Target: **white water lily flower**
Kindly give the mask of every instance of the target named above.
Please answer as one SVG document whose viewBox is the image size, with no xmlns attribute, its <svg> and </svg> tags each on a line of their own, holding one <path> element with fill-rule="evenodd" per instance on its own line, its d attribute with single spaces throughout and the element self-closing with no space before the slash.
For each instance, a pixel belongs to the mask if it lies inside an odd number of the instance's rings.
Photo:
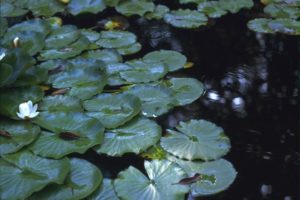
<svg viewBox="0 0 300 200">
<path fill-rule="evenodd" d="M 21 103 L 19 106 L 19 112 L 17 112 L 18 117 L 22 119 L 28 119 L 36 117 L 39 113 L 40 112 L 36 112 L 37 110 L 38 105 L 37 104 L 33 105 L 32 101 L 26 101 L 28 102 Z"/>
<path fill-rule="evenodd" d="M 0 61 L 4 58 L 6 54 L 3 52 L 4 53 L 0 54 Z"/>
</svg>

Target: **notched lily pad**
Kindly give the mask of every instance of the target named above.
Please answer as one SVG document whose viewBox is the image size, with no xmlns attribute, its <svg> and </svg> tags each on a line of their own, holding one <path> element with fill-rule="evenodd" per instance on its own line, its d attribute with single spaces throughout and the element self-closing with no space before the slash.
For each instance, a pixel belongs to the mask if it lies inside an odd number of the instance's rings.
<svg viewBox="0 0 300 200">
<path fill-rule="evenodd" d="M 104 128 L 101 123 L 97 120 L 93 118 L 89 117 L 82 113 L 78 112 L 41 112 L 34 122 L 43 128 L 48 130 L 52 132 L 43 131 L 34 143 L 29 147 L 33 152 L 37 154 L 45 157 L 56 158 L 60 158 L 66 155 L 74 152 L 83 153 L 90 148 L 98 144 L 102 144 Z"/>
<path fill-rule="evenodd" d="M 144 16 L 145 13 L 154 11 L 155 7 L 155 4 L 151 1 L 147 0 L 123 0 L 119 2 L 115 8 L 118 12 L 126 16 L 136 15 L 143 16 Z"/>
<path fill-rule="evenodd" d="M 167 130 L 168 133 L 165 137 L 161 138 L 161 146 L 169 153 L 184 159 L 192 160 L 201 159 L 206 161 L 209 160 L 214 160 L 219 158 L 225 155 L 229 151 L 230 147 L 230 142 L 228 137 L 224 133 L 223 129 L 217 126 L 211 122 L 204 120 L 191 120 L 187 122 L 180 122 L 176 129 L 178 130 Z"/>
<path fill-rule="evenodd" d="M 186 176 L 185 172 L 176 164 L 166 160 L 155 160 L 150 162 L 146 160 L 144 164 L 148 177 L 141 172 L 137 169 L 131 166 L 127 169 L 119 173 L 117 178 L 114 182 L 115 189 L 119 197 L 125 200 L 139 200 L 142 196 L 144 199 L 167 200 L 183 200 L 185 195 L 189 191 L 189 187 L 185 185 L 171 184 L 177 182 Z"/>
<path fill-rule="evenodd" d="M 27 0 L 27 5 L 31 12 L 32 12 L 34 16 L 41 16 L 50 17 L 59 12 L 63 12 L 65 8 L 64 4 L 57 0 Z"/>
<path fill-rule="evenodd" d="M 71 158 L 70 161 L 71 167 L 70 172 L 62 185 L 54 184 L 48 186 L 41 191 L 33 195 L 29 200 L 59 200 L 57 199 L 64 200 L 77 200 L 84 199 L 92 193 L 101 183 L 103 177 L 101 171 L 97 167 L 85 160 L 76 158 Z"/>
<path fill-rule="evenodd" d="M 0 192 L 1 190 L 0 197 L 2 199 L 24 199 L 28 198 L 31 194 L 42 189 L 49 184 L 52 183 L 62 184 L 70 169 L 69 159 L 65 158 L 60 160 L 56 160 L 48 159 L 37 156 L 26 150 L 23 150 L 16 153 L 4 155 L 0 160 L 0 175 Z"/>
<path fill-rule="evenodd" d="M 133 153 L 137 154 L 144 151 L 148 148 L 156 143 L 160 139 L 161 135 L 161 130 L 160 126 L 155 123 L 155 122 L 145 118 L 137 118 L 139 119 L 134 119 L 126 124 L 118 128 L 106 131 L 104 141 L 101 145 L 94 148 L 98 153 L 103 153 L 112 156 L 121 156 L 126 153 Z"/>
<path fill-rule="evenodd" d="M 102 31 L 100 34 L 100 39 L 95 43 L 98 45 L 104 48 L 119 48 L 134 44 L 135 43 L 137 39 L 135 35 L 133 33 L 126 31 Z"/>
<path fill-rule="evenodd" d="M 70 111 L 76 111 L 80 112 L 84 110 L 83 109 L 81 106 L 80 100 L 74 97 L 61 95 L 57 95 L 53 96 L 50 96 L 44 97 L 40 104 L 39 105 L 39 110 L 44 111 L 63 111 L 61 112 Z"/>
<path fill-rule="evenodd" d="M 16 152 L 17 151 L 26 145 L 27 145 L 34 141 L 40 132 L 40 128 L 39 127 L 27 122 L 22 122 L 6 119 L 1 119 L 0 122 L 0 155 Z"/>
<path fill-rule="evenodd" d="M 128 94 L 101 94 L 90 100 L 83 101 L 83 107 L 88 111 L 87 115 L 95 118 L 99 120 L 103 124 L 105 128 L 115 128 L 125 123 L 130 120 L 140 112 L 141 108 L 141 102 L 136 96 Z"/>
<path fill-rule="evenodd" d="M 89 51 L 84 54 L 83 55 L 84 58 L 91 58 L 95 59 L 100 60 L 106 63 L 115 63 L 122 62 L 122 57 L 118 52 L 117 50 L 113 49 L 102 49 L 104 50 L 99 50 Z"/>
<path fill-rule="evenodd" d="M 87 200 L 120 200 L 115 191 L 113 187 L 113 183 L 111 179 L 104 178 L 102 183 L 100 187 L 95 190 L 91 195 L 87 197 Z"/>
<path fill-rule="evenodd" d="M 72 15 L 77 15 L 83 13 L 91 13 L 95 14 L 104 10 L 106 7 L 104 0 L 71 0 L 68 4 L 67 8 Z"/>
</svg>

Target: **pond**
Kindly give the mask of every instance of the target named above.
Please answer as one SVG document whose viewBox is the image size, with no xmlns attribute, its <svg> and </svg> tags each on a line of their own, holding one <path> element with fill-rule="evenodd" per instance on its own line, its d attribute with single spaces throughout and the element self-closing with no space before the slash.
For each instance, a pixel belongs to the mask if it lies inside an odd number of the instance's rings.
<svg viewBox="0 0 300 200">
<path fill-rule="evenodd" d="M 209 19 L 206 25 L 192 30 L 188 29 L 175 28 L 174 22 L 167 23 L 161 20 L 149 20 L 135 16 L 124 18 L 111 7 L 97 14 L 86 13 L 75 16 L 65 13 L 55 14 L 63 19 L 63 25 L 75 25 L 82 30 L 90 28 L 100 32 L 109 17 L 125 21 L 126 30 L 135 34 L 142 47 L 139 51 L 130 55 L 123 55 L 123 62 L 128 61 L 128 65 L 136 65 L 138 73 L 142 71 L 139 67 L 145 65 L 131 60 L 142 57 L 150 52 L 166 49 L 181 52 L 177 54 L 179 62 L 182 55 L 186 56 L 188 62 L 179 70 L 171 70 L 156 78 L 142 72 L 139 77 L 131 74 L 122 76 L 128 78 L 121 84 L 107 84 L 101 81 L 105 74 L 96 70 L 95 65 L 102 65 L 94 61 L 92 63 L 81 60 L 71 60 L 74 55 L 62 60 L 71 62 L 58 62 L 58 67 L 54 68 L 54 64 L 40 64 L 46 60 L 55 59 L 55 53 L 41 55 L 53 47 L 46 43 L 46 49 L 29 44 L 37 52 L 29 52 L 39 61 L 37 67 L 46 68 L 50 78 L 45 82 L 43 72 L 36 71 L 30 72 L 37 78 L 36 72 L 42 74 L 37 84 L 48 95 L 57 94 L 71 99 L 57 103 L 57 99 L 46 98 L 32 90 L 32 95 L 38 105 L 39 117 L 24 121 L 24 127 L 35 133 L 21 149 L 17 149 L 25 159 L 33 159 L 35 153 L 38 158 L 59 160 L 66 169 L 59 172 L 60 176 L 48 182 L 41 182 L 43 186 L 36 185 L 28 190 L 28 199 L 51 199 L 56 190 L 58 195 L 64 195 L 59 185 L 65 184 L 68 189 L 67 193 L 72 200 L 73 193 L 78 196 L 74 199 L 88 199 L 84 193 L 92 194 L 91 184 L 99 186 L 101 174 L 106 178 L 118 180 L 127 179 L 133 183 L 140 178 L 139 173 L 128 167 L 132 166 L 150 177 L 149 169 L 145 170 L 144 161 L 151 160 L 150 154 L 140 154 L 146 147 L 126 153 L 118 148 L 107 149 L 94 145 L 99 145 L 104 129 L 102 125 L 106 128 L 106 137 L 122 136 L 134 139 L 134 131 L 148 134 L 149 129 L 158 129 L 156 123 L 161 126 L 163 139 L 170 129 L 174 130 L 180 122 L 189 122 L 193 123 L 193 119 L 203 119 L 222 127 L 226 136 L 222 133 L 218 133 L 222 139 L 230 139 L 230 152 L 226 147 L 226 142 L 217 145 L 225 150 L 218 155 L 211 154 L 213 158 L 199 157 L 203 160 L 213 160 L 221 157 L 231 162 L 237 173 L 235 180 L 230 184 L 232 177 L 224 184 L 229 188 L 211 196 L 195 197 L 191 195 L 179 196 L 189 192 L 182 185 L 191 185 L 199 180 L 214 183 L 218 181 L 214 175 L 204 174 L 185 175 L 169 186 L 163 185 L 167 191 L 169 187 L 178 187 L 178 199 L 184 198 L 190 200 L 249 200 L 270 199 L 295 200 L 300 199 L 299 186 L 300 175 L 299 108 L 299 38 L 291 35 L 278 34 L 264 34 L 250 30 L 247 23 L 257 17 L 263 16 L 262 6 L 257 0 L 251 10 L 243 9 L 236 14 L 229 13 L 217 19 Z M 151 82 L 157 88 L 156 82 L 164 76 L 168 79 L 190 77 L 200 81 L 195 83 L 197 98 L 188 103 L 181 103 L 162 111 L 156 108 L 157 114 L 144 112 L 135 93 L 126 92 L 131 90 L 130 85 Z M 14 112 L 18 105 L 13 105 L 22 96 L 24 91 L 8 96 L 10 85 L 1 88 L 2 78 L 0 73 L 0 142 L 0 167 L 13 171 L 10 162 L 20 170 L 23 177 L 32 177 L 37 180 L 45 178 L 45 171 L 51 171 L 49 166 L 43 171 L 37 166 L 23 167 L 14 151 L 8 152 L 1 146 L 11 139 L 15 145 L 14 135 L 10 133 L 7 123 L 8 118 L 18 121 Z M 161 139 L 160 143 L 164 150 L 168 152 L 170 163 L 179 163 L 184 159 L 195 160 L 191 152 L 181 152 Z M 103 110 L 110 116 L 117 115 L 122 112 L 135 112 L 116 125 L 109 120 L 104 120 L 96 114 L 95 105 L 104 102 Z M 97 178 L 92 184 L 86 179 L 87 189 L 74 183 L 69 171 L 73 173 Z M 264 31 L 287 33 L 288 26 L 282 22 L 286 27 L 277 24 Z M 162 0 L 153 2 L 168 5 L 170 9 L 178 9 L 182 4 Z M 17 88 L 29 81 L 36 82 L 35 78 L 21 78 L 11 88 Z M 94 98 L 102 89 L 106 93 L 123 93 L 116 97 L 123 102 L 119 102 L 108 94 Z M 230 174 L 225 165 L 227 161 L 217 169 L 221 171 L 221 179 Z M 95 93 L 85 80 L 97 81 L 99 87 Z M 8 37 L 16 49 L 20 43 L 10 36 L 3 36 L 4 45 Z M 161 136 L 156 135 L 147 138 L 150 148 Z M 149 168 L 165 169 L 161 163 L 149 164 Z M 124 124 L 133 124 L 132 129 L 120 128 L 119 132 L 114 130 Z M 10 24 L 18 23 L 25 19 L 20 17 L 9 20 Z M 177 170 L 174 176 L 178 176 L 183 170 L 176 165 L 171 167 Z M 119 189 L 125 197 L 128 189 L 120 184 Z M 55 184 L 42 190 L 46 193 L 32 193 L 40 190 L 51 182 Z M 102 46 L 114 44 L 113 40 L 99 42 Z M 129 42 L 134 36 L 124 34 L 125 39 L 121 42 Z M 88 65 L 91 69 L 83 72 L 76 68 Z M 39 125 L 43 131 L 39 134 L 47 136 L 36 139 Z M 191 141 L 197 143 L 199 139 L 196 135 L 188 137 Z M 88 49 L 82 50 L 91 52 L 99 47 L 90 45 Z M 63 54 L 73 50 L 62 45 Z M 74 73 L 70 77 L 62 73 L 69 70 Z M 170 83 L 166 81 L 158 83 L 167 88 Z M 64 143 L 70 149 L 59 152 Z M 195 5 L 187 4 L 182 7 L 193 9 Z M 125 170 L 129 173 L 120 178 L 120 172 Z M 0 175 L 11 176 L 4 170 L 0 171 Z M 38 41 L 42 42 L 40 34 L 34 33 Z M 149 187 L 156 184 L 155 180 L 149 180 Z M 107 106 L 114 103 L 116 107 L 111 110 Z M 86 58 L 90 56 L 95 60 L 97 56 L 83 54 Z M 85 164 L 82 160 L 86 160 L 95 165 Z M 204 93 L 198 94 L 202 87 L 203 82 Z M 160 103 L 164 105 L 166 101 L 162 98 Z M 40 8 L 31 8 L 38 13 Z M 129 86 L 118 86 L 129 82 Z M 18 176 L 15 183 L 23 179 Z M 194 179 L 191 183 L 186 183 L 188 179 Z M 144 115 L 154 121 L 139 116 Z M 181 0 L 181 2 L 193 2 L 188 0 Z M 76 88 L 68 94 L 71 87 Z M 112 54 L 104 55 L 109 59 Z M 75 27 L 69 27 L 71 33 Z M 147 143 L 141 138 L 141 144 Z M 163 191 L 159 200 L 163 200 Z M 27 17 L 34 17 L 30 12 Z M 82 88 L 86 83 L 89 88 Z M 183 123 L 180 131 L 184 132 Z M 7 186 L 0 184 L 0 189 Z M 96 123 L 93 117 L 100 120 Z M 70 142 L 76 145 L 69 147 Z M 74 113 L 72 117 L 67 112 Z M 0 179 L 1 184 L 6 180 Z M 59 78 L 67 76 L 65 80 Z M 7 109 L 3 102 L 11 109 Z M 212 142 L 207 146 L 216 144 Z M 94 166 L 102 171 L 97 171 Z M 87 136 L 81 133 L 86 132 Z"/>
</svg>

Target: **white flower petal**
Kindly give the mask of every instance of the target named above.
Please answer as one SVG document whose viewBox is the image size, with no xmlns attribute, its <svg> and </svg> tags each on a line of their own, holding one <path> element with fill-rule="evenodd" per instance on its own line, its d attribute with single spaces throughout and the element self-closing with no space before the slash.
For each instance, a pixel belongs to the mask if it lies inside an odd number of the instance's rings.
<svg viewBox="0 0 300 200">
<path fill-rule="evenodd" d="M 32 107 L 31 112 L 32 113 L 33 113 L 37 111 L 38 105 L 36 104 Z"/>
<path fill-rule="evenodd" d="M 30 110 L 28 105 L 26 101 L 25 103 L 21 103 L 19 106 L 19 109 L 20 113 L 24 115 L 24 116 L 28 116 L 30 114 Z"/>
<path fill-rule="evenodd" d="M 36 117 L 39 113 L 40 112 L 36 112 L 32 113 L 28 116 L 31 118 L 32 118 Z"/>
<path fill-rule="evenodd" d="M 17 113 L 19 112 L 16 113 L 19 118 L 24 119 L 26 117 L 21 113 Z"/>
<path fill-rule="evenodd" d="M 32 110 L 33 106 L 33 105 L 32 101 L 27 101 L 28 106 L 30 111 Z"/>
</svg>

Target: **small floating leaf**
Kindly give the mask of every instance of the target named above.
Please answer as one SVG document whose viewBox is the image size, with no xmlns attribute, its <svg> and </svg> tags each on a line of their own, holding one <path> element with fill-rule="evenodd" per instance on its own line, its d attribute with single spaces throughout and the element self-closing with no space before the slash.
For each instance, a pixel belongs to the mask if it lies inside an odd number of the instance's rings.
<svg viewBox="0 0 300 200">
<path fill-rule="evenodd" d="M 102 11 L 106 8 L 104 0 L 71 0 L 67 7 L 68 7 L 69 12 L 73 15 L 77 15 L 83 13 L 93 13 L 95 14 Z"/>
<path fill-rule="evenodd" d="M 120 200 L 115 191 L 113 187 L 113 183 L 111 179 L 104 178 L 102 183 L 100 187 L 89 196 L 88 195 L 87 200 Z"/>
<path fill-rule="evenodd" d="M 206 25 L 208 20 L 207 17 L 203 14 L 199 12 L 192 10 L 187 9 L 183 10 L 184 9 L 178 9 L 180 10 L 175 10 L 168 12 L 170 13 L 165 14 L 164 18 L 165 22 L 169 23 L 170 24 L 175 27 L 182 28 L 190 28 L 190 29 L 194 28 L 198 28 L 199 26 Z"/>
<path fill-rule="evenodd" d="M 172 185 L 172 183 L 178 182 L 186 176 L 184 171 L 175 164 L 166 160 L 154 160 L 150 162 L 145 160 L 144 164 L 145 168 L 148 178 L 141 172 L 137 169 L 131 166 L 127 169 L 119 173 L 117 178 L 114 182 L 115 189 L 119 197 L 125 200 L 140 200 L 142 196 L 144 199 L 167 200 L 183 200 L 185 195 L 189 191 L 189 187 L 185 185 Z"/>
<path fill-rule="evenodd" d="M 50 17 L 59 12 L 63 12 L 65 8 L 64 4 L 56 0 L 28 0 L 27 3 L 28 7 L 33 14 L 33 15 L 37 16 L 41 16 Z"/>
<path fill-rule="evenodd" d="M 170 11 L 168 7 L 167 6 L 158 4 L 159 5 L 156 5 L 154 10 L 153 12 L 149 12 L 145 14 L 145 18 L 149 20 L 154 19 L 162 19 L 164 15 Z"/>
<path fill-rule="evenodd" d="M 137 39 L 136 40 L 136 36 L 132 33 L 127 31 L 102 31 L 100 34 L 100 39 L 95 43 L 98 45 L 104 48 L 118 48 L 127 46 L 135 43 Z"/>
<path fill-rule="evenodd" d="M 99 50 L 89 51 L 84 54 L 83 55 L 84 58 L 91 58 L 95 59 L 100 60 L 106 63 L 115 63 L 122 62 L 122 57 L 118 52 L 117 50 L 113 49 L 106 49 L 102 50 Z"/>
<path fill-rule="evenodd" d="M 220 158 L 228 152 L 230 148 L 230 142 L 228 137 L 224 135 L 223 129 L 208 121 L 202 120 L 191 120 L 187 122 L 182 122 L 176 127 L 177 131 L 171 130 L 167 130 L 169 134 L 161 138 L 161 146 L 168 152 L 178 157 L 190 160 L 200 159 L 205 160 L 214 160 Z"/>
<path fill-rule="evenodd" d="M 148 0 L 123 0 L 119 2 L 116 7 L 115 7 L 118 12 L 126 16 L 136 15 L 143 16 L 146 12 L 150 12 L 154 11 L 155 6 L 153 2 Z"/>
<path fill-rule="evenodd" d="M 131 45 L 118 48 L 117 47 L 117 51 L 120 53 L 118 54 L 125 55 L 129 55 L 139 52 L 141 50 L 142 46 L 141 44 L 136 42 L 136 43 L 131 44 Z"/>
</svg>

